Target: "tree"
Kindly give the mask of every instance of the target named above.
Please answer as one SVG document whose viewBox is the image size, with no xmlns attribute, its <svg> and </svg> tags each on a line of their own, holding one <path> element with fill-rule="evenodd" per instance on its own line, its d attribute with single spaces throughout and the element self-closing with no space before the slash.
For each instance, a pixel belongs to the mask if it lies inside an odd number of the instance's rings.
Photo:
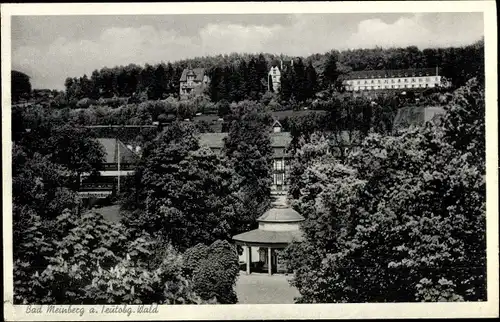
<svg viewBox="0 0 500 322">
<path fill-rule="evenodd" d="M 254 103 L 244 101 L 239 104 L 234 106 L 233 118 L 228 135 L 224 143 L 224 153 L 228 158 L 238 177 L 238 185 L 241 197 L 244 201 L 246 211 L 251 211 L 248 215 L 248 223 L 252 223 L 254 219 L 265 211 L 269 205 L 270 199 L 272 152 L 269 129 L 271 119 L 269 113 L 258 112 L 263 108 Z"/>
<path fill-rule="evenodd" d="M 15 263 L 15 297 L 17 301 L 26 304 L 36 303 L 41 304 L 116 304 L 120 303 L 135 304 L 200 304 L 208 302 L 202 300 L 193 292 L 190 280 L 183 275 L 183 258 L 169 246 L 144 234 L 128 242 L 129 237 L 123 226 L 105 221 L 100 214 L 90 212 L 79 217 L 69 212 L 65 212 L 56 219 L 54 227 L 58 237 L 48 244 L 50 252 L 42 252 L 47 260 L 41 266 L 29 266 L 18 259 Z M 46 241 L 37 245 L 47 245 Z M 38 237 L 33 242 L 40 242 Z"/>
<path fill-rule="evenodd" d="M 454 93 L 455 98 L 444 119 L 455 120 L 465 115 L 480 128 L 467 134 L 449 126 L 454 122 L 445 122 L 441 126 L 429 122 L 425 127 L 407 129 L 394 136 L 368 135 L 358 151 L 349 155 L 345 164 L 317 161 L 310 165 L 304 173 L 303 181 L 310 172 L 323 179 L 320 191 L 314 199 L 314 209 L 304 223 L 305 241 L 301 244 L 292 244 L 287 251 L 288 264 L 295 270 L 294 284 L 301 293 L 300 302 L 371 302 L 484 300 L 486 295 L 485 272 L 485 168 L 480 158 L 469 158 L 471 152 L 454 145 L 457 132 L 470 142 L 467 146 L 479 147 L 483 137 L 479 136 L 484 120 L 479 113 L 465 112 L 475 108 L 485 109 L 479 93 L 483 89 L 470 84 Z"/>
<path fill-rule="evenodd" d="M 21 97 L 25 97 L 31 93 L 31 85 L 29 76 L 21 72 L 12 69 L 11 74 L 11 93 L 13 102 L 17 102 Z"/>
<path fill-rule="evenodd" d="M 234 288 L 239 272 L 238 254 L 235 246 L 226 241 L 217 240 L 209 246 L 199 244 L 187 250 L 184 254 L 184 268 L 186 275 L 192 277 L 193 281 L 193 290 L 199 295 L 201 299 L 207 301 L 214 298 L 221 304 L 232 304 L 237 303 L 237 297 Z"/>
<path fill-rule="evenodd" d="M 225 240 L 230 240 L 234 233 L 239 232 L 240 227 L 238 215 L 238 201 L 234 192 L 233 172 L 227 165 L 225 159 L 215 154 L 208 148 L 199 146 L 198 137 L 193 126 L 189 124 L 174 124 L 166 129 L 144 153 L 145 161 L 141 180 L 146 196 L 145 209 L 146 213 L 144 217 L 138 219 L 140 228 L 156 235 L 163 236 L 177 249 L 184 250 L 199 243 L 209 244 L 218 239 Z M 205 195 L 200 195 L 200 191 L 206 191 Z"/>
<path fill-rule="evenodd" d="M 306 69 L 306 81 L 305 83 L 306 87 L 305 92 L 306 90 L 306 98 L 312 98 L 316 92 L 318 88 L 317 74 L 315 69 L 313 66 L 311 61 L 310 61 Z"/>
<path fill-rule="evenodd" d="M 323 77 L 324 79 L 330 87 L 335 86 L 338 76 L 339 78 L 339 73 L 337 67 L 337 60 L 338 60 L 335 54 L 334 53 L 330 53 L 327 58 L 327 60 L 324 68 Z"/>
</svg>

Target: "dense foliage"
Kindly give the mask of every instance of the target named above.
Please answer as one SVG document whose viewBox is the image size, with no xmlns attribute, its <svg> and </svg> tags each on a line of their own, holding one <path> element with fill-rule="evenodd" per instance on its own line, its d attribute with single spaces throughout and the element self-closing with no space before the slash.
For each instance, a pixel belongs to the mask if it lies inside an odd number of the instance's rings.
<svg viewBox="0 0 500 322">
<path fill-rule="evenodd" d="M 29 98 L 32 89 L 31 86 L 30 77 L 23 73 L 18 71 L 12 70 L 11 73 L 11 92 L 12 102 L 16 102 L 23 98 Z"/>
<path fill-rule="evenodd" d="M 204 299 L 200 298 L 193 289 L 193 276 L 185 276 L 182 255 L 170 245 L 169 241 L 158 234 L 151 236 L 137 225 L 126 226 L 108 221 L 97 213 L 83 211 L 71 180 L 72 174 L 97 170 L 103 150 L 85 131 L 44 118 L 20 113 L 20 124 L 29 125 L 30 131 L 19 132 L 13 144 L 13 204 L 14 302 L 21 304 L 106 304 L 127 303 L 190 304 L 217 303 L 217 299 L 203 294 Z M 198 212 L 200 208 L 184 210 L 211 216 L 212 227 L 205 228 L 207 217 L 199 218 L 200 235 L 214 241 L 218 236 L 227 239 L 232 235 L 232 221 L 238 220 L 232 215 L 238 202 L 232 202 L 230 194 L 225 200 L 219 197 L 228 191 L 232 178 L 231 172 L 225 168 L 221 160 L 211 152 L 203 148 L 190 152 L 187 162 L 193 166 L 186 173 L 182 170 L 176 188 L 182 189 L 183 183 L 200 169 L 204 169 L 199 182 L 202 186 L 191 187 L 197 191 L 213 189 L 214 195 L 203 203 L 206 211 Z M 221 266 L 216 266 L 218 277 L 229 277 L 227 283 L 220 281 L 225 293 L 230 295 L 228 287 L 232 288 L 235 279 L 223 271 Z M 223 260 L 224 268 L 228 267 L 228 260 Z M 213 273 L 203 271 L 196 275 Z M 178 226 L 178 232 L 186 227 Z M 189 229 L 195 225 L 188 222 Z"/>
<path fill-rule="evenodd" d="M 270 206 L 270 189 L 272 181 L 272 150 L 269 131 L 271 124 L 271 116 L 262 109 L 263 107 L 253 102 L 244 101 L 237 104 L 232 105 L 234 119 L 232 121 L 228 135 L 225 139 L 223 151 L 229 160 L 231 167 L 235 171 L 237 179 L 238 192 L 243 204 L 243 213 L 238 214 L 248 223 L 254 223 L 254 220 L 264 212 Z"/>
<path fill-rule="evenodd" d="M 202 57 L 165 64 L 139 66 L 135 65 L 120 66 L 95 70 L 90 77 L 86 75 L 66 79 L 66 102 L 75 104 L 79 100 L 85 98 L 97 98 L 127 97 L 151 99 L 155 100 L 178 95 L 180 77 L 184 68 L 205 68 L 211 79 L 208 94 L 213 102 L 224 100 L 231 102 L 246 99 L 259 100 L 268 89 L 268 73 L 270 66 L 281 61 L 288 62 L 294 59 L 294 66 L 284 72 L 282 98 L 286 100 L 293 99 L 302 101 L 321 91 L 338 87 L 337 79 L 342 74 L 350 71 L 388 69 L 429 68 L 439 67 L 441 75 L 452 80 L 454 87 L 463 85 L 470 77 L 477 77 L 481 82 L 484 75 L 484 40 L 468 46 L 441 48 L 428 48 L 421 50 L 414 46 L 403 48 L 391 48 L 359 49 L 340 51 L 333 51 L 323 54 L 314 54 L 304 58 L 262 53 L 253 55 L 247 54 L 236 54 Z"/>
<path fill-rule="evenodd" d="M 485 195 L 484 140 L 484 89 L 473 79 L 463 88 L 456 91 L 441 126 L 429 123 L 425 127 L 408 129 L 394 136 L 370 135 L 364 140 L 358 151 L 350 154 L 345 162 L 325 162 L 323 157 L 312 157 L 303 176 L 302 181 L 313 183 L 307 190 L 301 190 L 299 201 L 304 209 L 312 208 L 304 225 L 306 241 L 301 244 L 293 244 L 287 251 L 289 264 L 295 271 L 294 285 L 301 291 L 300 302 L 376 302 L 486 300 L 485 215 Z M 318 146 L 317 150 L 321 156 L 322 149 Z M 464 124 L 475 124 L 474 128 Z"/>
<path fill-rule="evenodd" d="M 184 304 L 207 303 L 193 292 L 190 282 L 183 275 L 182 269 L 183 265 L 182 257 L 166 244 L 162 244 L 146 235 L 141 236 L 128 242 L 129 237 L 124 227 L 119 224 L 113 224 L 103 219 L 99 214 L 90 212 L 79 217 L 66 210 L 54 223 L 53 228 L 58 236 L 51 240 L 43 239 L 44 233 L 35 226 L 28 230 L 30 241 L 21 244 L 27 252 L 15 260 L 15 300 L 24 303 L 55 304 L 110 304 L 121 303 L 136 304 L 147 303 L 170 304 Z M 37 256 L 31 255 L 35 248 L 40 247 Z"/>
<path fill-rule="evenodd" d="M 238 254 L 235 246 L 226 241 L 219 240 L 208 246 L 203 244 L 199 244 L 187 250 L 184 254 L 185 264 L 184 269 L 187 275 L 193 278 L 193 290 L 204 300 L 209 300 L 215 298 L 219 304 L 233 304 L 238 302 L 234 288 L 239 271 Z"/>
<path fill-rule="evenodd" d="M 129 197 L 138 201 L 137 207 L 140 211 L 130 217 L 130 223 L 153 234 L 163 236 L 169 240 L 172 245 L 180 250 L 184 250 L 199 243 L 209 244 L 216 240 L 230 240 L 233 234 L 241 229 L 241 218 L 237 215 L 239 204 L 238 197 L 235 193 L 234 173 L 223 156 L 219 156 L 206 147 L 200 147 L 199 140 L 194 128 L 191 124 L 176 123 L 164 130 L 144 152 L 142 162 L 135 178 L 137 191 L 133 191 Z M 204 194 L 199 193 L 204 190 Z"/>
</svg>

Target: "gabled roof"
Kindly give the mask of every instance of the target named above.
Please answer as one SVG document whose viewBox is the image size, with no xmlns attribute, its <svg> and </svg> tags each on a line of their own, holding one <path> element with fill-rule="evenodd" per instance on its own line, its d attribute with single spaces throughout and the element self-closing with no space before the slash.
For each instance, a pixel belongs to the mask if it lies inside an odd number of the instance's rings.
<svg viewBox="0 0 500 322">
<path fill-rule="evenodd" d="M 202 133 L 200 136 L 200 145 L 208 146 L 213 149 L 222 149 L 224 145 L 224 138 L 228 136 L 228 132 L 223 132 L 221 133 Z M 276 132 L 274 133 L 270 133 L 271 143 L 271 147 L 288 147 L 292 140 L 290 132 Z"/>
<path fill-rule="evenodd" d="M 278 127 L 282 128 L 283 127 L 280 122 L 276 119 L 273 124 L 272 127 L 275 128 L 273 127 Z"/>
<path fill-rule="evenodd" d="M 187 81 L 187 76 L 188 74 L 192 75 L 191 74 L 195 76 L 195 81 L 202 81 L 205 74 L 205 69 L 203 68 L 195 68 L 193 69 L 184 69 L 181 76 L 180 81 Z"/>
<path fill-rule="evenodd" d="M 118 145 L 120 152 L 120 163 L 133 163 L 137 158 L 135 154 L 121 141 L 114 138 L 97 138 L 97 141 L 103 146 L 105 153 L 105 163 L 118 163 Z"/>
<path fill-rule="evenodd" d="M 371 70 L 357 71 L 353 71 L 345 75 L 338 77 L 342 80 L 358 79 L 371 78 L 386 78 L 407 77 L 430 76 L 436 75 L 436 68 L 421 68 L 417 69 L 408 69 L 386 70 Z"/>
</svg>

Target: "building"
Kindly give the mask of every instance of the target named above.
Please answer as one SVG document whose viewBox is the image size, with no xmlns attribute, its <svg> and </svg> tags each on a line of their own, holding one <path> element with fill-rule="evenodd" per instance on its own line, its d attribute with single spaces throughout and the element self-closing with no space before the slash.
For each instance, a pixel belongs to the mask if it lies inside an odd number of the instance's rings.
<svg viewBox="0 0 500 322">
<path fill-rule="evenodd" d="M 81 178 L 79 193 L 83 198 L 106 198 L 120 191 L 123 182 L 123 178 L 130 174 L 134 173 L 135 165 L 138 156 L 121 141 L 114 138 L 98 138 L 97 141 L 103 146 L 105 153 L 105 159 L 99 172 L 99 176 L 91 176 L 88 174 L 83 174 Z"/>
<path fill-rule="evenodd" d="M 271 139 L 271 144 L 273 151 L 273 182 L 271 188 L 273 194 L 286 194 L 288 187 L 288 174 L 290 170 L 290 163 L 291 155 L 289 155 L 287 151 L 292 139 L 290 132 L 282 132 L 282 125 L 276 120 L 273 125 L 273 131 L 270 135 Z M 200 137 L 200 145 L 210 147 L 214 152 L 221 153 L 224 146 L 224 138 L 228 136 L 228 132 L 223 132 L 221 133 L 202 133 Z"/>
<path fill-rule="evenodd" d="M 449 85 L 447 81 L 443 76 L 439 75 L 439 68 L 410 69 L 390 70 L 377 70 L 355 71 L 343 76 L 341 79 L 345 89 L 351 92 L 373 91 L 380 90 L 390 90 L 413 89 L 413 90 L 440 87 L 448 87 Z"/>
<path fill-rule="evenodd" d="M 180 96 L 185 97 L 189 95 L 198 95 L 202 94 L 207 87 L 209 83 L 209 78 L 204 68 L 188 68 L 183 70 L 180 80 Z"/>
<path fill-rule="evenodd" d="M 271 67 L 268 73 L 268 90 L 271 91 L 275 92 L 279 92 L 279 91 L 281 87 L 281 78 L 282 72 L 288 68 L 294 67 L 293 66 L 293 60 L 287 61 L 279 60 L 275 60 L 271 63 Z"/>
<path fill-rule="evenodd" d="M 300 223 L 305 220 L 300 214 L 288 206 L 282 197 L 280 203 L 276 204 L 257 219 L 259 225 L 257 229 L 239 234 L 233 237 L 236 244 L 244 247 L 241 261 L 245 262 L 247 275 L 254 271 L 267 271 L 270 276 L 273 273 L 285 273 L 289 271 L 280 260 L 278 255 L 280 251 L 287 247 L 292 241 L 301 241 L 303 238 Z"/>
<path fill-rule="evenodd" d="M 405 128 L 412 126 L 423 126 L 426 122 L 430 122 L 439 123 L 444 115 L 446 111 L 443 107 L 437 106 L 404 106 L 399 109 L 394 119 L 393 124 L 394 129 Z"/>
</svg>

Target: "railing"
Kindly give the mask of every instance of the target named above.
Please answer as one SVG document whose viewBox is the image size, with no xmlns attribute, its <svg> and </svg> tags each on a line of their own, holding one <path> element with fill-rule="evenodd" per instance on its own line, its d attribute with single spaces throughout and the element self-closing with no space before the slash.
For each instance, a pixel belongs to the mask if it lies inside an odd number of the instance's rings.
<svg viewBox="0 0 500 322">
<path fill-rule="evenodd" d="M 80 187 L 80 191 L 104 191 L 113 190 L 115 185 L 114 183 L 82 183 Z"/>
<path fill-rule="evenodd" d="M 118 169 L 118 165 L 114 163 L 110 164 L 103 164 L 101 167 L 101 171 L 117 171 Z M 120 170 L 123 171 L 130 171 L 135 169 L 135 165 L 134 164 L 122 163 L 120 165 Z"/>
</svg>

